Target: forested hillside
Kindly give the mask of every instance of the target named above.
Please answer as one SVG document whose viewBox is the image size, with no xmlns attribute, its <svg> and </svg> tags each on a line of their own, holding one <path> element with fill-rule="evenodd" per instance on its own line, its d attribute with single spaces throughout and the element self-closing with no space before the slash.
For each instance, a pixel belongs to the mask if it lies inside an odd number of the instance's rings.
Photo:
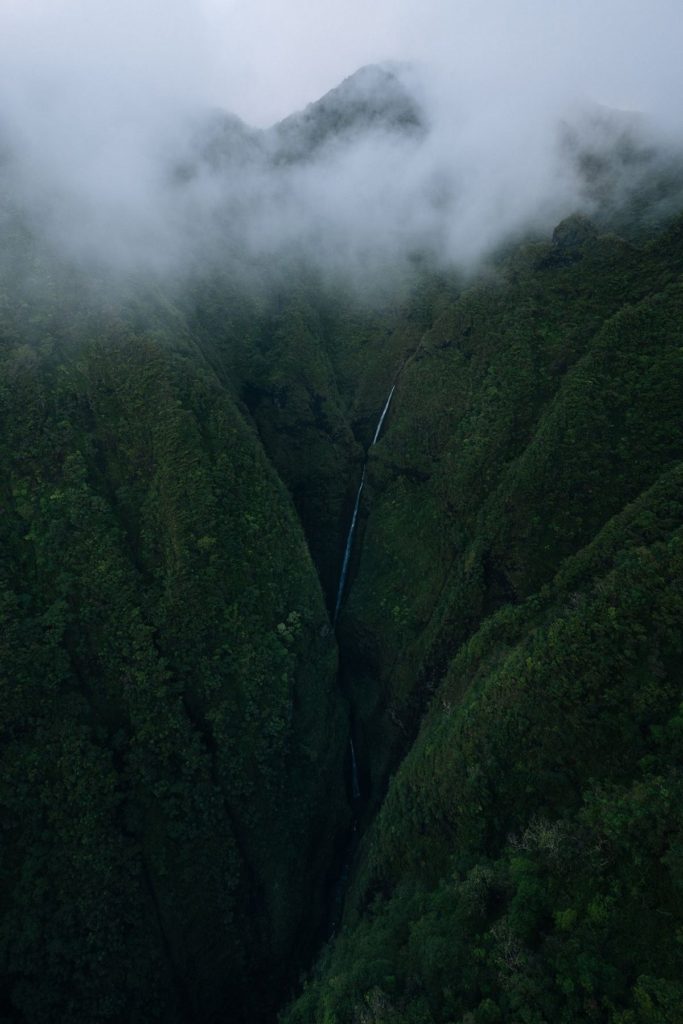
<svg viewBox="0 0 683 1024">
<path fill-rule="evenodd" d="M 5 304 L 0 401 L 2 421 L 2 792 L 3 818 L 1 959 L 5 1018 L 35 1021 L 220 1020 L 228 1003 L 238 1019 L 253 1020 L 272 1010 L 281 985 L 309 949 L 317 928 L 336 837 L 347 822 L 342 770 L 349 727 L 335 683 L 337 655 L 317 577 L 291 501 L 261 449 L 254 429 L 193 347 L 178 317 L 148 301 L 144 317 L 90 310 L 62 290 L 60 299 L 22 309 Z M 269 991 L 254 988 L 255 975 L 271 978 Z"/>
<path fill-rule="evenodd" d="M 567 159 L 583 160 L 591 210 L 509 239 L 475 267 L 455 269 L 431 251 L 416 251 L 382 282 L 335 278 L 299 249 L 241 260 L 233 239 L 182 275 L 123 273 L 65 257 L 5 190 L 0 196 L 0 820 L 0 1021 L 10 1024 L 260 1021 L 294 1024 L 672 1024 L 683 1019 L 683 712 L 683 230 L 680 168 L 627 145 L 622 134 L 589 159 L 568 141 Z M 393 76 L 381 76 L 380 106 L 356 90 L 379 73 L 365 73 L 265 135 L 220 118 L 177 180 L 225 172 L 228 161 L 287 169 L 358 131 L 405 131 L 416 146 L 426 127 Z M 363 467 L 364 483 L 341 612 L 334 622 L 340 568 Z M 620 187 L 632 164 L 639 170 L 631 190 Z M 396 387 L 375 445 L 378 417 Z"/>
<path fill-rule="evenodd" d="M 400 378 L 389 430 L 370 460 L 370 507 L 362 551 L 341 631 L 366 795 L 378 801 L 396 751 L 408 750 L 358 851 L 343 931 L 319 962 L 306 992 L 284 1018 L 288 1022 L 611 1021 L 626 1024 L 678 1021 L 683 1013 L 680 947 L 682 855 L 681 692 L 683 602 L 681 420 L 683 405 L 683 236 L 680 223 L 643 249 L 587 232 L 574 244 L 570 223 L 557 230 L 554 242 L 520 249 L 486 284 L 474 285 L 440 311 Z"/>
</svg>

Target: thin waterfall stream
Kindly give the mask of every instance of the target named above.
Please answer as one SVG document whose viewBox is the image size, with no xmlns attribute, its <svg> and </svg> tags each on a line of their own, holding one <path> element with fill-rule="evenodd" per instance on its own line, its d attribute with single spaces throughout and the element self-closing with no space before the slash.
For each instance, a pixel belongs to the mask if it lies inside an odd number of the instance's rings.
<svg viewBox="0 0 683 1024">
<path fill-rule="evenodd" d="M 366 478 L 368 451 L 377 443 L 396 388 L 395 382 L 391 388 L 378 420 L 374 434 L 365 459 L 353 509 L 344 552 L 336 598 L 332 625 L 336 625 L 341 607 L 346 585 L 349 565 L 357 524 L 361 498 Z M 355 801 L 360 798 L 360 791 L 358 769 L 353 737 L 350 738 L 350 748 L 352 779 L 352 797 Z"/>
<path fill-rule="evenodd" d="M 356 529 L 360 502 L 366 478 L 367 458 L 366 453 L 366 461 L 363 468 L 354 506 L 343 558 L 335 604 L 333 619 L 333 626 L 337 622 L 345 589 L 351 552 Z M 397 385 L 393 384 L 380 416 L 369 448 L 373 447 L 377 442 Z"/>
<path fill-rule="evenodd" d="M 394 383 L 390 391 L 378 421 L 374 436 L 370 446 L 371 447 L 377 443 L 380 433 L 382 427 L 395 391 L 396 385 Z"/>
<path fill-rule="evenodd" d="M 366 480 L 368 452 L 377 443 L 396 388 L 395 383 L 391 388 L 378 420 L 374 434 L 365 459 L 353 509 L 341 567 L 333 617 L 333 626 L 337 623 L 346 586 L 349 564 L 357 525 L 361 498 Z M 341 920 L 345 893 L 349 875 L 353 852 L 357 838 L 358 822 L 354 814 L 352 833 L 340 873 L 333 890 L 331 912 L 331 934 L 334 935 Z M 351 775 L 351 792 L 352 800 L 355 804 L 361 797 L 359 768 L 352 732 L 349 739 L 349 748 Z"/>
<path fill-rule="evenodd" d="M 345 588 L 349 562 L 354 538 L 358 515 L 361 497 L 364 486 L 366 474 L 366 467 L 364 466 L 362 472 L 361 478 L 356 497 L 346 543 L 340 575 L 333 618 L 333 625 L 336 625 Z"/>
</svg>

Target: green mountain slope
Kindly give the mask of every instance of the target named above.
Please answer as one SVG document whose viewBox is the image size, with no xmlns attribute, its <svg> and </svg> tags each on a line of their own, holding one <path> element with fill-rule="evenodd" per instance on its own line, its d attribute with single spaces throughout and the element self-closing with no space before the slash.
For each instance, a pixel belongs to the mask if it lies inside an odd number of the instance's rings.
<svg viewBox="0 0 683 1024">
<path fill-rule="evenodd" d="M 499 605 L 524 599 L 549 580 L 565 558 L 591 539 L 606 520 L 653 481 L 660 470 L 680 455 L 680 276 L 683 254 L 680 229 L 674 229 L 651 248 L 638 250 L 613 237 L 592 238 L 571 253 L 560 241 L 521 249 L 499 267 L 497 277 L 464 290 L 456 299 L 432 300 L 435 316 L 401 375 L 385 437 L 371 453 L 366 494 L 370 513 L 356 574 L 341 626 L 342 643 L 368 754 L 368 789 L 379 794 L 395 749 L 404 749 L 427 699 L 459 644 Z"/>
<path fill-rule="evenodd" d="M 195 357 L 173 351 L 179 325 L 160 316 L 148 331 L 99 315 L 65 325 L 48 309 L 39 330 L 53 348 L 42 356 L 5 334 L 0 401 L 2 424 L 2 792 L 4 835 L 0 879 L 3 908 L 0 950 L 9 1019 L 65 1021 L 221 1019 L 229 1002 L 237 1019 L 255 1020 L 271 1006 L 316 928 L 334 840 L 345 818 L 342 772 L 347 730 L 335 686 L 336 654 L 318 582 L 290 501 L 230 396 Z M 253 991 L 253 976 L 269 976 L 269 991 Z"/>
<path fill-rule="evenodd" d="M 533 599 L 492 616 L 451 662 L 415 744 L 396 777 L 362 854 L 345 932 L 319 965 L 319 974 L 286 1019 L 293 1021 L 575 1021 L 662 1022 L 678 1019 L 683 1001 L 680 979 L 681 952 L 675 938 L 682 911 L 681 728 L 680 696 L 682 587 L 681 468 L 670 471 L 616 518 Z"/>
<path fill-rule="evenodd" d="M 12 206 L 9 190 L 0 197 L 0 1020 L 11 1024 L 235 1021 L 294 1024 L 669 1024 L 683 1019 L 683 888 L 681 671 L 683 658 L 683 220 L 663 221 L 679 201 L 680 165 L 634 146 L 630 128 L 607 116 L 589 151 L 569 131 L 566 157 L 581 164 L 596 217 L 569 216 L 549 238 L 516 239 L 470 276 L 438 268 L 422 250 L 397 261 L 396 280 L 336 284 L 296 247 L 240 257 L 240 230 L 251 209 L 236 199 L 236 236 L 212 241 L 204 262 L 192 238 L 187 273 L 153 278 L 69 265 Z M 426 125 L 398 77 L 370 69 L 268 135 L 215 117 L 173 188 L 241 166 L 287 175 L 295 163 L 385 127 L 420 144 Z M 364 484 L 341 616 L 330 621 L 360 479 Z M 393 386 L 393 400 L 376 445 L 377 419 Z M 228 200 L 215 224 L 219 236 L 232 215 Z"/>
<path fill-rule="evenodd" d="M 568 244 L 566 224 L 550 244 L 523 249 L 502 263 L 495 279 L 467 290 L 436 319 L 400 378 L 389 427 L 370 460 L 367 526 L 341 632 L 366 795 L 378 801 L 397 750 L 409 750 L 357 855 L 343 931 L 322 958 L 305 993 L 284 1018 L 287 1022 L 612 1021 L 622 1023 L 677 1020 L 683 1005 L 677 932 L 681 921 L 680 716 L 682 651 L 681 492 L 683 349 L 682 237 L 680 224 L 642 250 L 588 232 L 581 242 Z"/>
</svg>

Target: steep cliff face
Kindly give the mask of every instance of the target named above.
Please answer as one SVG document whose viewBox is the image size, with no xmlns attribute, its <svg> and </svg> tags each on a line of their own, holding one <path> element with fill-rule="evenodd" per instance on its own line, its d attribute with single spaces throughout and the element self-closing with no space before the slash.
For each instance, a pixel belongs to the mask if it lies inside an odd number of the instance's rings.
<svg viewBox="0 0 683 1024">
<path fill-rule="evenodd" d="M 87 309 L 78 317 L 48 303 L 31 339 L 8 324 L 2 338 L 2 700 L 3 907 L 0 943 L 6 1014 L 33 1021 L 222 1020 L 228 1004 L 235 1019 L 254 1020 L 269 1012 L 308 951 L 325 909 L 326 878 L 346 813 L 342 771 L 348 732 L 336 683 L 337 652 L 316 573 L 289 497 L 269 464 L 252 427 L 167 313 L 135 325 Z"/>
</svg>

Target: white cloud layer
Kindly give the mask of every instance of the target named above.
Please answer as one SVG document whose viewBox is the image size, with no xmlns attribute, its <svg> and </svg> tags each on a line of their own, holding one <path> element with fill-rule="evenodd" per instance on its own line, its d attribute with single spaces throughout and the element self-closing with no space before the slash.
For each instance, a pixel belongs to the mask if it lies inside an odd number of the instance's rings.
<svg viewBox="0 0 683 1024">
<path fill-rule="evenodd" d="M 558 119 L 575 103 L 588 100 L 647 113 L 660 132 L 681 141 L 683 6 L 679 0 L 354 0 L 82 0 L 4 0 L 0 8 L 0 140 L 15 154 L 12 183 L 43 227 L 72 251 L 162 268 L 187 250 L 188 232 L 200 246 L 203 231 L 216 230 L 216 210 L 237 209 L 244 236 L 253 253 L 278 251 L 304 237 L 329 264 L 376 258 L 379 263 L 435 237 L 446 257 L 464 262 L 475 260 L 508 234 L 531 222 L 552 222 L 576 202 L 576 184 L 556 149 Z M 255 125 L 268 125 L 315 99 L 363 64 L 390 59 L 416 64 L 432 132 L 422 145 L 388 136 L 364 137 L 342 152 L 272 178 L 263 171 L 222 170 L 219 175 L 202 172 L 181 193 L 168 187 L 168 164 L 187 147 L 188 125 L 210 106 L 231 110 Z M 229 235 L 232 226 L 225 216 L 218 222 Z"/>
<path fill-rule="evenodd" d="M 501 91 L 519 93 L 524 101 L 537 90 L 554 94 L 584 94 L 609 105 L 644 108 L 678 124 L 683 73 L 680 52 L 683 41 L 683 5 L 677 0 L 371 0 L 227 0 L 202 0 L 203 22 L 213 42 L 211 77 L 215 97 L 247 119 L 265 124 L 316 98 L 360 65 L 391 59 L 424 62 L 437 69 L 465 94 L 496 96 Z"/>
</svg>

